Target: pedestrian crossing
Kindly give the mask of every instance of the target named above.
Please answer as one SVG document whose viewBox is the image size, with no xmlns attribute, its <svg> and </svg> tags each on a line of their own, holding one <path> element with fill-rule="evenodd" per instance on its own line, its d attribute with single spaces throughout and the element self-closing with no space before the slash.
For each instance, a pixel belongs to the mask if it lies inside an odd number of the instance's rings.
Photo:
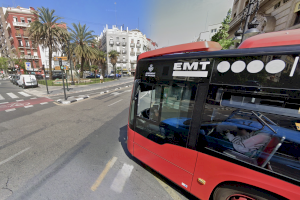
<svg viewBox="0 0 300 200">
<path fill-rule="evenodd" d="M 16 92 L 14 93 L 10 92 L 8 93 L 4 93 L 0 94 L 0 101 L 8 100 L 10 99 L 14 100 L 26 97 L 30 97 L 33 95 L 23 92 Z"/>
</svg>

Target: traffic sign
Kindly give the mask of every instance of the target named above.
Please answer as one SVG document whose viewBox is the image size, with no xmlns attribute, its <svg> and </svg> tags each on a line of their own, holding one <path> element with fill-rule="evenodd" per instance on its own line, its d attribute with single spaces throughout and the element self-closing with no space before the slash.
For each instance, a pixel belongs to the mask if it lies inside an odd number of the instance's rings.
<svg viewBox="0 0 300 200">
<path fill-rule="evenodd" d="M 17 68 L 19 68 L 19 66 L 17 65 L 14 66 Z"/>
<path fill-rule="evenodd" d="M 29 62 L 25 62 L 26 71 L 27 70 L 31 70 L 31 63 Z"/>
<path fill-rule="evenodd" d="M 22 72 L 25 70 L 21 69 L 19 70 Z"/>
</svg>

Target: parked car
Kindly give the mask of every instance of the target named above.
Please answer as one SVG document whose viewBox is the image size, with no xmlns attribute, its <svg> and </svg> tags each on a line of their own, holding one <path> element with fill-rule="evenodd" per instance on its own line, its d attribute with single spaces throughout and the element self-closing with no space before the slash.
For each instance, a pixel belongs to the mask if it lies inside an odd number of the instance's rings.
<svg viewBox="0 0 300 200">
<path fill-rule="evenodd" d="M 91 74 L 87 76 L 85 77 L 87 78 L 95 78 L 95 74 Z M 96 78 L 100 78 L 100 75 L 98 74 L 96 74 Z"/>
<path fill-rule="evenodd" d="M 13 82 L 13 79 L 15 75 L 10 75 L 10 79 L 9 77 L 10 82 Z"/>
<path fill-rule="evenodd" d="M 24 89 L 27 87 L 38 87 L 38 83 L 35 75 L 23 74 L 25 75 L 21 75 L 18 80 L 17 84 Z"/>
<path fill-rule="evenodd" d="M 58 79 L 62 79 L 62 73 L 56 73 L 52 74 L 52 80 Z M 64 73 L 64 78 L 66 78 L 65 74 Z"/>
<path fill-rule="evenodd" d="M 14 85 L 18 85 L 17 81 L 19 80 L 19 75 L 14 75 L 13 79 L 12 77 L 12 82 Z"/>
<path fill-rule="evenodd" d="M 37 80 L 41 80 L 45 78 L 41 75 L 39 74 L 37 74 L 35 75 L 35 76 Z"/>
</svg>

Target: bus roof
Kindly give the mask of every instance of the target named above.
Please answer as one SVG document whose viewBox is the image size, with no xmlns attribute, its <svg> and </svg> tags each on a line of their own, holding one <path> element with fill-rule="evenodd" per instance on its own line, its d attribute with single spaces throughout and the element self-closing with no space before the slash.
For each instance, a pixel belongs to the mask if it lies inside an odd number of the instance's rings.
<svg viewBox="0 0 300 200">
<path fill-rule="evenodd" d="M 293 30 L 289 30 L 260 34 L 249 38 L 244 41 L 238 48 L 239 49 L 250 48 L 267 47 L 274 46 L 278 46 L 295 45 L 300 44 L 300 29 L 295 29 Z"/>
<path fill-rule="evenodd" d="M 208 41 L 199 41 L 201 42 L 196 42 L 178 45 L 167 47 L 162 48 L 146 52 L 140 55 L 139 54 L 138 60 L 140 60 L 144 58 L 155 57 L 169 54 L 180 53 L 188 52 L 207 51 L 214 51 L 221 50 L 222 48 L 220 44 L 216 42 Z"/>
</svg>

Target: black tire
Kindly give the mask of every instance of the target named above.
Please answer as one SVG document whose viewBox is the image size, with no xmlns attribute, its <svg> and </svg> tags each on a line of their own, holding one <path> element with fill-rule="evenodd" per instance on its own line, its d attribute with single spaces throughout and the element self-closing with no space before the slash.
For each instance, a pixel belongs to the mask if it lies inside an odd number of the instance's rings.
<svg viewBox="0 0 300 200">
<path fill-rule="evenodd" d="M 216 188 L 213 194 L 213 200 L 225 200 L 230 199 L 228 198 L 235 195 L 245 195 L 246 197 L 250 197 L 257 200 L 274 200 L 285 199 L 276 195 L 272 195 L 269 193 L 261 189 L 242 184 L 238 184 L 232 183 L 233 184 L 228 183 L 230 184 L 225 184 Z"/>
</svg>

